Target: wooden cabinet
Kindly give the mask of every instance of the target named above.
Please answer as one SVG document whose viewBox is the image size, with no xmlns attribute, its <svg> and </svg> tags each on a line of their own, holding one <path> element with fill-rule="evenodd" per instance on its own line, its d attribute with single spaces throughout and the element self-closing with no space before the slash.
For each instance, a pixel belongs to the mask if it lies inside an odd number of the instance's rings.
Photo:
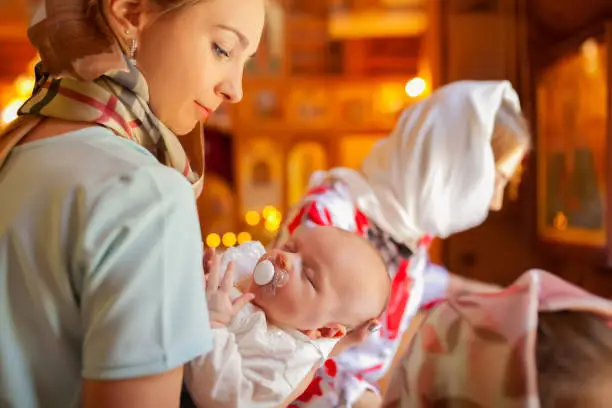
<svg viewBox="0 0 612 408">
<path fill-rule="evenodd" d="M 541 53 L 534 67 L 534 86 L 535 106 L 534 119 L 537 129 L 537 233 L 544 246 L 555 252 L 570 253 L 590 259 L 597 265 L 612 266 L 612 218 L 608 212 L 612 205 L 611 150 L 611 99 L 610 74 L 612 50 L 612 25 L 602 23 L 588 31 L 580 32 Z"/>
</svg>

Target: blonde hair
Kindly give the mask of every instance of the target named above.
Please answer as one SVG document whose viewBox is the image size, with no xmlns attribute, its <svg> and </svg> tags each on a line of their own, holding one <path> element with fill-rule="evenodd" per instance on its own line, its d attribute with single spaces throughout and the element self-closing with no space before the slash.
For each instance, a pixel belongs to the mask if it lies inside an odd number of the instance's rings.
<svg viewBox="0 0 612 408">
<path fill-rule="evenodd" d="M 531 140 L 529 128 L 526 120 L 523 115 L 507 103 L 503 103 L 495 118 L 494 132 L 491 141 L 492 149 L 496 163 L 499 163 L 520 149 L 526 152 L 531 148 Z"/>
</svg>

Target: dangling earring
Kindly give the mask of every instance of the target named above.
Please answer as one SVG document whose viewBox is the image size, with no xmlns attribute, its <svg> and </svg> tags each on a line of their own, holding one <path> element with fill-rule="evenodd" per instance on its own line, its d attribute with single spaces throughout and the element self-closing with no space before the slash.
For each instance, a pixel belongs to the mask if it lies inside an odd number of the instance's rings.
<svg viewBox="0 0 612 408">
<path fill-rule="evenodd" d="M 136 62 L 135 57 L 137 49 L 137 41 L 134 37 L 133 39 L 132 37 L 130 45 L 130 49 L 129 53 L 130 53 L 129 57 L 132 63 L 135 64 Z"/>
<path fill-rule="evenodd" d="M 137 49 L 137 42 L 136 38 L 130 38 L 130 43 L 128 53 L 128 59 L 129 57 L 131 63 L 135 65 L 135 57 Z M 130 36 L 130 31 L 126 29 L 125 32 L 126 36 Z"/>
</svg>

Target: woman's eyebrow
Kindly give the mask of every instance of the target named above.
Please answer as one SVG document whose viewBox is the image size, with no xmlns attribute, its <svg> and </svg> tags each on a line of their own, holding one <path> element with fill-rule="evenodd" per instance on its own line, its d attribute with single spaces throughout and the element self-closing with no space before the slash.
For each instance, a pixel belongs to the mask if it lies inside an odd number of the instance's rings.
<svg viewBox="0 0 612 408">
<path fill-rule="evenodd" d="M 221 24 L 217 24 L 216 27 L 225 30 L 229 31 L 233 33 L 238 37 L 240 42 L 244 48 L 247 48 L 249 44 L 249 40 L 248 39 L 242 32 L 235 28 L 227 25 Z"/>
</svg>

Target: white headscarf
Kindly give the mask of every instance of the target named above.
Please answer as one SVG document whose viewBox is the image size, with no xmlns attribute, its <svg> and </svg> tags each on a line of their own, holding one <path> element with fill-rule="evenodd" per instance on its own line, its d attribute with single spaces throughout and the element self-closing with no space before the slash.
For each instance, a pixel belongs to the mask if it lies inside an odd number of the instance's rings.
<svg viewBox="0 0 612 408">
<path fill-rule="evenodd" d="M 396 240 L 414 249 L 418 240 L 426 234 L 443 238 L 478 225 L 486 219 L 493 194 L 496 169 L 491 144 L 496 116 L 502 105 L 519 115 L 521 110 L 518 96 L 508 81 L 460 81 L 441 87 L 426 99 L 407 108 L 402 114 L 396 127 L 390 136 L 378 142 L 363 162 L 361 172 L 346 168 L 334 168 L 327 172 L 313 175 L 310 184 L 319 184 L 324 176 L 340 179 L 348 185 L 356 206 L 381 228 Z"/>
</svg>

